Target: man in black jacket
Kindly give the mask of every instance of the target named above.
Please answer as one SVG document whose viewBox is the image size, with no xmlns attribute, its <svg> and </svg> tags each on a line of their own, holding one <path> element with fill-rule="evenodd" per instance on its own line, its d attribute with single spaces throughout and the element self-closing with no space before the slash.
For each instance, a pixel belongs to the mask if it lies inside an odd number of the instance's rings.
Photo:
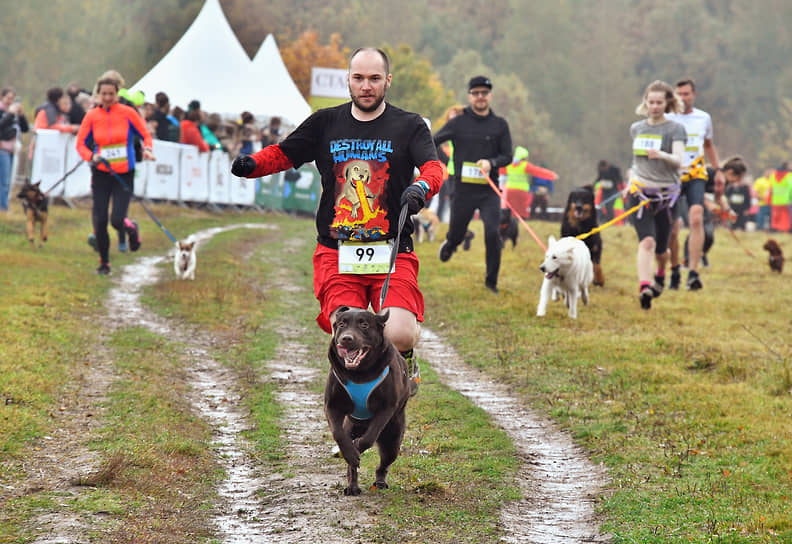
<svg viewBox="0 0 792 544">
<path fill-rule="evenodd" d="M 497 294 L 497 282 L 501 258 L 501 244 L 499 234 L 500 210 L 500 199 L 496 192 L 489 186 L 488 179 L 498 186 L 498 169 L 509 164 L 512 156 L 512 145 L 508 123 L 502 118 L 495 115 L 490 108 L 492 85 L 490 79 L 484 76 L 474 76 L 468 84 L 468 104 L 462 114 L 450 120 L 434 137 L 436 146 L 450 139 L 453 143 L 454 177 L 455 189 L 451 204 L 450 224 L 446 239 L 440 248 L 439 257 L 442 262 L 448 261 L 464 239 L 468 226 L 477 208 L 484 225 L 486 256 L 486 287 Z"/>
</svg>

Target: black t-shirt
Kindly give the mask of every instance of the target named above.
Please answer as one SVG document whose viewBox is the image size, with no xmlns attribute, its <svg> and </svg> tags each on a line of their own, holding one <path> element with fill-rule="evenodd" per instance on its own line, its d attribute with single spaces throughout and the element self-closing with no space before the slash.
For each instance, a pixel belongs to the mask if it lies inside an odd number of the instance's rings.
<svg viewBox="0 0 792 544">
<path fill-rule="evenodd" d="M 314 160 L 321 176 L 322 190 L 316 221 L 319 243 L 331 248 L 337 248 L 337 240 L 373 241 L 395 238 L 401 206 L 400 202 L 402 191 L 412 183 L 415 168 L 438 158 L 428 127 L 420 116 L 387 104 L 384 113 L 374 120 L 365 122 L 357 120 L 351 115 L 351 102 L 315 112 L 278 145 L 296 168 Z M 412 251 L 410 236 L 403 236 L 400 251 Z M 407 221 L 403 233 L 412 233 L 412 221 Z"/>
<path fill-rule="evenodd" d="M 741 184 L 728 184 L 725 190 L 725 195 L 730 206 L 734 212 L 741 216 L 747 213 L 751 206 L 751 198 L 750 189 L 747 185 Z"/>
<path fill-rule="evenodd" d="M 619 186 L 622 182 L 622 177 L 620 169 L 616 165 L 611 165 L 603 171 L 598 171 L 598 178 L 595 182 L 599 182 L 603 198 L 607 198 L 619 190 Z"/>
<path fill-rule="evenodd" d="M 463 162 L 476 162 L 481 159 L 487 159 L 491 162 L 490 179 L 497 184 L 498 180 L 498 169 L 509 164 L 512 159 L 512 144 L 509 127 L 506 120 L 496 115 L 491 111 L 485 116 L 478 115 L 472 111 L 470 107 L 466 107 L 462 114 L 451 119 L 434 135 L 434 144 L 439 145 L 450 139 L 453 143 L 454 176 L 456 183 L 461 179 Z M 457 183 L 457 187 L 469 185 Z"/>
</svg>

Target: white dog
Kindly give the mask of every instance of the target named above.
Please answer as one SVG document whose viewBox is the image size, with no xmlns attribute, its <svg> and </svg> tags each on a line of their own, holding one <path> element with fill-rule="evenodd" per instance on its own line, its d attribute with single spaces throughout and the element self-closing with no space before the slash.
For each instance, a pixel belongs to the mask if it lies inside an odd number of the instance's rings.
<svg viewBox="0 0 792 544">
<path fill-rule="evenodd" d="M 548 248 L 545 255 L 545 259 L 540 269 L 545 275 L 543 280 L 537 312 L 537 316 L 544 316 L 550 299 L 557 300 L 559 292 L 564 298 L 571 318 L 577 319 L 577 303 L 579 298 L 587 305 L 589 296 L 588 289 L 593 280 L 593 267 L 589 250 L 583 241 L 571 236 L 565 237 L 557 240 L 551 235 L 548 241 Z"/>
<path fill-rule="evenodd" d="M 177 278 L 181 280 L 189 279 L 194 281 L 196 264 L 196 253 L 195 249 L 196 243 L 195 239 L 190 236 L 183 241 L 176 242 L 175 246 L 176 250 L 174 261 L 174 270 Z"/>
</svg>

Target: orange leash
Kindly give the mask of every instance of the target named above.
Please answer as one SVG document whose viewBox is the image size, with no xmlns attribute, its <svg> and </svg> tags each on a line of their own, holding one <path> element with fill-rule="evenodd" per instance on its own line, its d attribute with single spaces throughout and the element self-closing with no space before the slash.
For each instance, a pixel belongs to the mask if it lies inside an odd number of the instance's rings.
<svg viewBox="0 0 792 544">
<path fill-rule="evenodd" d="M 482 169 L 482 172 L 491 187 L 511 211 L 512 213 L 524 227 L 542 249 L 545 253 L 547 251 L 547 247 L 542 242 L 528 224 L 525 222 L 521 216 L 502 195 L 502 193 L 487 174 Z"/>
</svg>

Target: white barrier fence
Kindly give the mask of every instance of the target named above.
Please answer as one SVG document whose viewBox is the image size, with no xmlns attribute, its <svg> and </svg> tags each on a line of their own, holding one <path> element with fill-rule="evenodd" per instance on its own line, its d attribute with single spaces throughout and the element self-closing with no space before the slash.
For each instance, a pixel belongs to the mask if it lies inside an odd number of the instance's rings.
<svg viewBox="0 0 792 544">
<path fill-rule="evenodd" d="M 254 206 L 256 198 L 256 180 L 234 177 L 230 172 L 230 159 L 227 153 L 220 151 L 200 153 L 195 146 L 164 141 L 153 140 L 153 151 L 156 161 L 142 161 L 137 163 L 135 171 L 134 194 L 147 199 L 198 203 L 229 204 L 244 206 Z M 41 181 L 41 190 L 47 192 L 72 168 L 81 160 L 76 151 L 76 136 L 49 129 L 36 130 L 36 138 L 32 163 L 31 182 Z M 89 163 L 82 163 L 78 169 L 52 190 L 51 195 L 68 199 L 91 195 L 91 173 Z"/>
</svg>

